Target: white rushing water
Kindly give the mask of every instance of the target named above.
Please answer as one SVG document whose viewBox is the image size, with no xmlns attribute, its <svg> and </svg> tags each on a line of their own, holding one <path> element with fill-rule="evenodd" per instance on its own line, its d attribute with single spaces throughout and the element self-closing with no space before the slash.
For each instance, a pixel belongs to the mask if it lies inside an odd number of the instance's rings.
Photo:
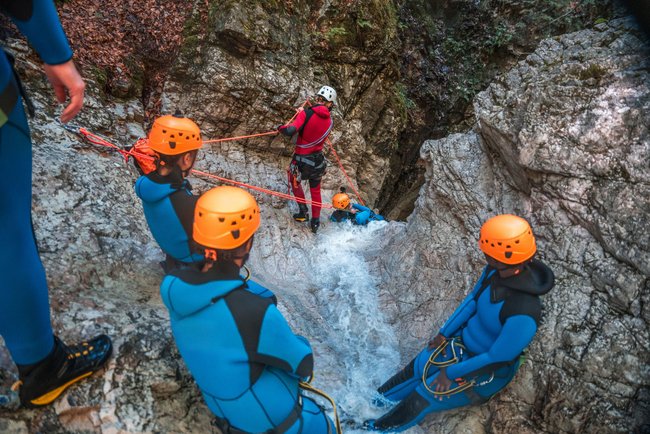
<svg viewBox="0 0 650 434">
<path fill-rule="evenodd" d="M 311 236 L 300 244 L 300 249 L 305 257 L 292 262 L 293 272 L 284 273 L 287 282 L 282 284 L 284 295 L 279 293 L 281 310 L 286 307 L 291 322 L 309 338 L 314 348 L 316 365 L 314 385 L 334 398 L 338 406 L 341 420 L 349 422 L 342 424 L 343 432 L 351 434 L 368 433 L 351 427 L 367 419 L 380 417 L 388 408 L 377 408 L 371 403 L 376 396 L 376 388 L 402 368 L 397 338 L 391 325 L 386 320 L 380 308 L 378 293 L 378 276 L 374 276 L 367 262 L 368 255 L 375 254 L 388 225 L 401 223 L 374 222 L 365 227 L 354 226 L 348 222 L 339 224 L 324 222 L 317 236 Z M 301 280 L 312 298 L 309 302 L 296 302 L 293 297 L 305 299 L 304 288 L 294 289 L 296 280 Z M 422 433 L 418 427 L 410 429 L 408 433 Z M 323 400 L 318 400 L 326 408 L 332 407 Z M 303 309 L 315 310 L 306 314 Z M 301 265 L 309 270 L 299 270 Z M 290 252 L 287 257 L 298 252 Z"/>
</svg>

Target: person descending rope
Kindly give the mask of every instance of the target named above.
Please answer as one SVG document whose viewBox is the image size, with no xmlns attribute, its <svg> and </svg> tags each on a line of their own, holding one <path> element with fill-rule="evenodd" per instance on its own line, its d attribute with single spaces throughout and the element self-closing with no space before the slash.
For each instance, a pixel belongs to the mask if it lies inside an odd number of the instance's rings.
<svg viewBox="0 0 650 434">
<path fill-rule="evenodd" d="M 186 177 L 194 164 L 202 144 L 201 132 L 197 124 L 177 113 L 173 116 L 169 115 L 161 116 L 154 121 L 146 142 L 138 141 L 134 150 L 154 156 L 154 170 L 149 166 L 152 160 L 144 158 L 135 161 L 147 174 L 141 176 L 135 183 L 135 190 L 142 203 L 145 217 L 153 237 L 166 255 L 166 260 L 161 263 L 165 272 L 177 267 L 182 267 L 203 262 L 203 256 L 191 252 L 190 244 L 194 209 L 198 197 L 192 194 L 190 184 Z"/>
<path fill-rule="evenodd" d="M 539 296 L 548 293 L 554 285 L 554 273 L 542 262 L 533 258 L 536 252 L 535 238 L 527 221 L 514 215 L 505 214 L 496 216 L 485 222 L 480 231 L 479 247 L 485 255 L 487 265 L 474 288 L 425 348 L 402 370 L 378 388 L 379 395 L 388 400 L 400 402 L 392 410 L 378 419 L 366 421 L 366 428 L 373 431 L 400 432 L 418 423 L 429 413 L 485 402 L 502 389 L 512 380 L 520 364 L 520 357 L 536 333 L 541 315 L 541 302 Z"/>
<path fill-rule="evenodd" d="M 39 257 L 33 230 L 31 210 L 32 192 L 32 146 L 29 129 L 22 102 L 25 101 L 32 116 L 34 107 L 26 96 L 17 73 L 12 69 L 13 57 L 4 52 L 0 57 L 0 172 L 4 173 L 0 191 L 0 261 L 3 265 L 0 289 L 0 333 L 18 370 L 19 380 L 13 387 L 19 391 L 21 405 L 28 407 L 44 406 L 52 402 L 74 383 L 91 375 L 105 364 L 113 350 L 109 336 L 101 335 L 77 345 L 67 346 L 52 331 L 45 271 Z M 10 17 L 45 63 L 44 70 L 54 89 L 57 100 L 63 104 L 69 95 L 70 101 L 61 114 L 61 122 L 68 122 L 79 112 L 83 104 L 85 84 L 71 59 L 73 54 L 60 23 L 53 2 L 48 0 L 9 1 L 0 2 L 0 9 Z"/>
<path fill-rule="evenodd" d="M 332 204 L 335 210 L 330 217 L 330 220 L 334 222 L 340 222 L 349 220 L 356 225 L 366 225 L 371 221 L 382 221 L 386 219 L 382 216 L 377 214 L 369 208 L 359 204 L 351 203 L 351 200 L 344 187 L 340 187 L 340 192 L 335 195 L 332 199 Z"/>
<path fill-rule="evenodd" d="M 324 144 L 330 133 L 333 123 L 330 112 L 336 103 L 337 92 L 331 87 L 323 85 L 315 97 L 316 104 L 300 112 L 296 118 L 291 124 L 278 126 L 278 131 L 287 136 L 293 136 L 295 141 L 294 154 L 288 170 L 288 176 L 294 195 L 304 200 L 305 196 L 301 183 L 302 180 L 307 180 L 309 184 L 312 203 L 312 217 L 310 223 L 311 231 L 316 233 L 320 225 L 321 197 L 321 192 L 320 188 L 321 180 L 326 171 L 327 163 L 322 151 Z M 293 215 L 294 220 L 301 222 L 309 220 L 308 208 L 305 204 L 299 203 L 299 212 Z"/>
<path fill-rule="evenodd" d="M 211 189 L 200 197 L 196 205 L 193 228 L 193 237 L 198 250 L 206 257 L 202 269 L 188 268 L 174 270 L 164 278 L 160 289 L 163 302 L 169 311 L 173 334 L 180 353 L 202 392 L 207 405 L 216 417 L 216 423 L 224 434 L 266 433 L 325 434 L 333 432 L 332 421 L 314 401 L 302 395 L 299 389 L 299 381 L 313 376 L 313 354 L 309 342 L 303 337 L 295 335 L 272 300 L 255 295 L 248 288 L 251 284 L 261 286 L 240 277 L 240 270 L 248 259 L 261 218 L 259 206 L 251 194 L 237 187 L 223 186 Z"/>
</svg>

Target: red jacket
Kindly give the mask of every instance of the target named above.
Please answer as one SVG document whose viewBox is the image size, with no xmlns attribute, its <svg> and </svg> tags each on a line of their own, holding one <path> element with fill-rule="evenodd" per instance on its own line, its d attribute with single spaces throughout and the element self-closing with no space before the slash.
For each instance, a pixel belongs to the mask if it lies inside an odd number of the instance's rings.
<svg viewBox="0 0 650 434">
<path fill-rule="evenodd" d="M 279 128 L 280 132 L 288 136 L 291 136 L 298 132 L 298 136 L 296 141 L 295 154 L 302 155 L 312 154 L 321 151 L 328 136 L 332 128 L 333 124 L 328 108 L 322 105 L 316 105 L 300 112 L 293 123 Z M 314 111 L 305 125 L 304 124 L 309 110 Z M 300 129 L 304 126 L 302 132 Z"/>
</svg>

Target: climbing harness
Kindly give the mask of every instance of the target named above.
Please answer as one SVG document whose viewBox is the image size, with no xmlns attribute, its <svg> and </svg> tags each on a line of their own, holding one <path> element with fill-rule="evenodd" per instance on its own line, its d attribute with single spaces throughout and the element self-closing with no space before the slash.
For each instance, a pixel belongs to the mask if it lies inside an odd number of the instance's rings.
<svg viewBox="0 0 650 434">
<path fill-rule="evenodd" d="M 313 375 L 306 381 L 300 381 L 299 385 L 302 389 L 313 393 L 320 396 L 330 402 L 332 406 L 334 415 L 335 423 L 335 427 L 338 434 L 342 434 L 342 431 L 335 401 L 329 395 L 322 391 L 314 387 L 311 383 L 313 379 Z"/>
<path fill-rule="evenodd" d="M 455 387 L 446 391 L 440 392 L 431 389 L 427 381 L 428 373 L 429 369 L 433 366 L 439 368 L 445 368 L 461 361 L 466 348 L 458 336 L 449 340 L 445 339 L 430 356 L 425 365 L 422 377 L 422 383 L 427 391 L 435 396 L 450 396 L 465 391 L 473 387 L 486 385 L 493 381 L 495 376 L 494 372 L 491 373 L 488 379 L 478 382 L 475 377 L 467 381 L 461 378 L 455 380 L 458 385 Z M 436 358 L 445 351 L 449 346 L 453 355 L 450 359 L 443 361 L 436 361 Z"/>
</svg>

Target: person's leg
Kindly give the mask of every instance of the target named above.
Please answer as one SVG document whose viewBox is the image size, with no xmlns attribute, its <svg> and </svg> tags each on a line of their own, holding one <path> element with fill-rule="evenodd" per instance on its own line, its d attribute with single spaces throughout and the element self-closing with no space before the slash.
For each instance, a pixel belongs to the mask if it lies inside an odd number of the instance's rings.
<svg viewBox="0 0 650 434">
<path fill-rule="evenodd" d="M 315 179 L 309 179 L 310 193 L 312 202 L 312 219 L 319 219 L 320 217 L 322 197 L 321 196 L 321 178 Z"/>
<path fill-rule="evenodd" d="M 20 364 L 33 364 L 43 359 L 52 351 L 54 342 L 50 319 L 48 292 L 44 269 L 39 258 L 33 232 L 31 220 L 31 178 L 32 150 L 28 127 L 21 101 L 19 101 L 11 113 L 8 121 L 0 130 L 0 172 L 3 176 L 0 184 L 0 261 L 3 270 L 0 288 L 0 332 L 15 363 Z"/>
<path fill-rule="evenodd" d="M 20 399 L 23 406 L 37 406 L 49 404 L 73 383 L 90 375 L 106 361 L 111 353 L 112 347 L 110 339 L 103 335 L 70 348 L 54 336 L 51 327 L 48 294 L 45 272 L 39 257 L 31 221 L 31 141 L 22 103 L 20 99 L 9 116 L 9 120 L 0 130 L 0 171 L 3 175 L 0 187 L 0 232 L 0 259 L 3 283 L 0 287 L 0 332 L 19 371 Z"/>
<path fill-rule="evenodd" d="M 295 197 L 304 200 L 305 198 L 305 194 L 302 187 L 298 173 L 298 167 L 296 162 L 292 161 L 291 165 L 288 171 L 288 177 L 293 193 Z M 308 220 L 308 209 L 306 205 L 302 202 L 298 202 L 299 212 L 293 215 L 294 220 L 302 222 Z"/>
<path fill-rule="evenodd" d="M 378 419 L 366 423 L 367 428 L 375 431 L 392 432 L 401 432 L 419 423 L 428 414 L 432 412 L 443 411 L 467 405 L 471 403 L 466 394 L 462 392 L 440 399 L 431 395 L 421 384 L 415 390 L 390 411 Z M 452 388 L 457 386 L 456 382 L 452 382 Z"/>
<path fill-rule="evenodd" d="M 391 401 L 400 401 L 413 392 L 417 386 L 421 384 L 422 380 L 422 374 L 431 355 L 435 350 L 429 350 L 425 347 L 419 354 L 400 371 L 378 388 L 378 392 L 385 398 Z M 429 366 L 428 375 L 432 375 L 438 372 L 436 366 Z"/>
</svg>

